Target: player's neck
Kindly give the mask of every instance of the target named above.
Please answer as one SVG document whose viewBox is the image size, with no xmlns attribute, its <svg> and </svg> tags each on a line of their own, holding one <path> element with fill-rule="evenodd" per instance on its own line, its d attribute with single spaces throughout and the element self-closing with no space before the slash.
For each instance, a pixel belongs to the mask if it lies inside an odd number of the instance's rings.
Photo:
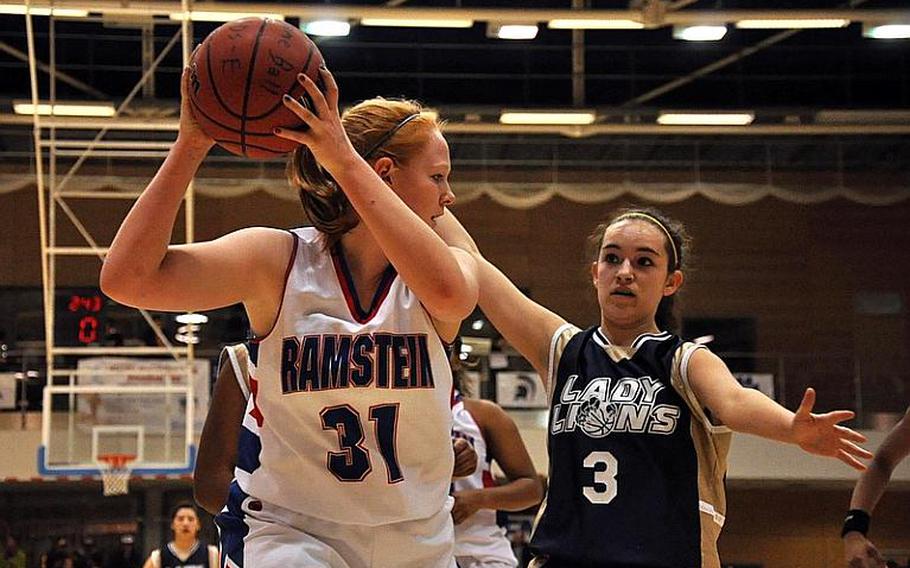
<svg viewBox="0 0 910 568">
<path fill-rule="evenodd" d="M 610 343 L 617 346 L 628 347 L 641 335 L 647 333 L 659 333 L 660 331 L 653 320 L 646 321 L 625 323 L 609 322 L 602 320 L 600 327 L 601 331 L 605 334 Z"/>
<path fill-rule="evenodd" d="M 179 552 L 183 553 L 187 552 L 192 549 L 196 542 L 197 542 L 197 538 L 195 536 L 183 534 L 175 534 L 173 542 L 175 547 Z"/>
<path fill-rule="evenodd" d="M 362 224 L 350 231 L 342 237 L 341 244 L 349 270 L 359 293 L 374 289 L 379 283 L 390 262 L 367 228 Z"/>
</svg>

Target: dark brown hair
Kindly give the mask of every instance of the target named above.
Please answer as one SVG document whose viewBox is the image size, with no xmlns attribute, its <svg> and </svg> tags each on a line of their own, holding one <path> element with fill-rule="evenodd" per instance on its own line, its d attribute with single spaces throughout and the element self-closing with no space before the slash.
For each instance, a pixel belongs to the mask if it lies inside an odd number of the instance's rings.
<svg viewBox="0 0 910 568">
<path fill-rule="evenodd" d="M 376 98 L 361 102 L 345 111 L 341 118 L 343 126 L 355 150 L 372 164 L 381 157 L 389 157 L 400 163 L 406 163 L 429 139 L 433 131 L 442 128 L 435 114 L 414 100 Z M 311 151 L 301 144 L 290 156 L 287 166 L 287 176 L 291 185 L 298 190 L 300 199 L 310 223 L 327 236 L 327 246 L 332 246 L 347 232 L 357 226 L 360 220 L 344 193 L 332 178 L 317 162 Z"/>
<path fill-rule="evenodd" d="M 629 219 L 641 220 L 656 225 L 664 237 L 665 245 L 665 250 L 668 260 L 668 275 L 675 270 L 682 270 L 687 269 L 691 246 L 691 240 L 682 223 L 667 216 L 662 212 L 652 207 L 631 207 L 617 210 L 606 221 L 599 224 L 589 236 L 587 240 L 588 251 L 587 256 L 592 262 L 598 262 L 603 238 L 606 230 L 617 222 Z M 659 329 L 677 332 L 678 328 L 678 319 L 674 310 L 674 304 L 675 294 L 661 298 L 655 316 L 655 322 Z M 672 239 L 672 243 L 666 239 L 667 235 Z"/>
</svg>

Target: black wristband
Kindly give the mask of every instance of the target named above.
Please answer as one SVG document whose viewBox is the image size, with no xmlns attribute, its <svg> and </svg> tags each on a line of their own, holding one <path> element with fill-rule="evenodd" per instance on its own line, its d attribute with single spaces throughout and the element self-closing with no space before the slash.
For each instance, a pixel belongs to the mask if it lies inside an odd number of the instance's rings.
<svg viewBox="0 0 910 568">
<path fill-rule="evenodd" d="M 850 532 L 859 532 L 865 536 L 868 532 L 871 520 L 870 516 L 866 511 L 859 509 L 851 509 L 846 516 L 841 534 L 841 538 Z"/>
</svg>

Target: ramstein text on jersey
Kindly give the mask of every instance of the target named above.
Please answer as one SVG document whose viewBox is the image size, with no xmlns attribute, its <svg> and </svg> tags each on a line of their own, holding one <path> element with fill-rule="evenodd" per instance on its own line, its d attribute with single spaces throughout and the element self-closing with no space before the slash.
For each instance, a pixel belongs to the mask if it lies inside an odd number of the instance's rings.
<svg viewBox="0 0 910 568">
<path fill-rule="evenodd" d="M 300 337 L 285 337 L 282 341 L 281 372 L 282 394 L 337 389 L 370 387 L 396 389 L 435 388 L 426 334 L 365 333 L 354 335 L 307 335 Z"/>
</svg>

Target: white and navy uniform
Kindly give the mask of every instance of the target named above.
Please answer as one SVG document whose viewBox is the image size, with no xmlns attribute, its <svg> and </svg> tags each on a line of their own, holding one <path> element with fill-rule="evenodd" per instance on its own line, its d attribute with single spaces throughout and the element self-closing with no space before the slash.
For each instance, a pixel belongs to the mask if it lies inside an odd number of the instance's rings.
<svg viewBox="0 0 910 568">
<path fill-rule="evenodd" d="M 515 568 L 518 564 L 506 535 L 505 529 L 499 526 L 496 521 L 496 510 L 480 509 L 455 527 L 455 556 L 459 568 Z M 471 475 L 453 480 L 453 492 L 492 487 L 496 485 L 491 472 L 492 457 L 487 450 L 487 446 L 479 426 L 471 414 L 465 407 L 462 395 L 456 391 L 455 402 L 452 408 L 453 420 L 453 437 L 462 438 L 471 443 L 477 455 L 477 467 Z"/>
<path fill-rule="evenodd" d="M 271 332 L 249 344 L 249 398 L 239 438 L 238 460 L 226 510 L 219 517 L 225 566 L 281 567 L 314 566 L 349 568 L 372 566 L 453 567 L 450 483 L 453 464 L 450 403 L 452 379 L 445 348 L 420 301 L 389 266 L 370 304 L 363 310 L 340 245 L 327 250 L 324 236 L 313 228 L 294 229 L 295 244 L 279 314 Z"/>
<path fill-rule="evenodd" d="M 531 566 L 551 568 L 574 567 L 720 568 L 716 542 L 723 524 L 726 507 L 724 488 L 725 465 L 731 437 L 728 428 L 713 425 L 688 383 L 687 368 L 691 354 L 700 347 L 667 332 L 640 335 L 628 350 L 612 344 L 597 326 L 584 331 L 566 324 L 553 335 L 549 359 L 550 420 L 548 430 L 549 488 L 537 518 L 530 545 L 536 559 Z"/>
<path fill-rule="evenodd" d="M 194 544 L 192 548 L 183 555 L 179 554 L 177 549 L 173 542 L 168 543 L 160 549 L 153 550 L 150 557 L 153 565 L 157 568 L 209 568 L 217 566 L 217 550 L 212 546 L 208 546 L 197 540 Z"/>
</svg>

